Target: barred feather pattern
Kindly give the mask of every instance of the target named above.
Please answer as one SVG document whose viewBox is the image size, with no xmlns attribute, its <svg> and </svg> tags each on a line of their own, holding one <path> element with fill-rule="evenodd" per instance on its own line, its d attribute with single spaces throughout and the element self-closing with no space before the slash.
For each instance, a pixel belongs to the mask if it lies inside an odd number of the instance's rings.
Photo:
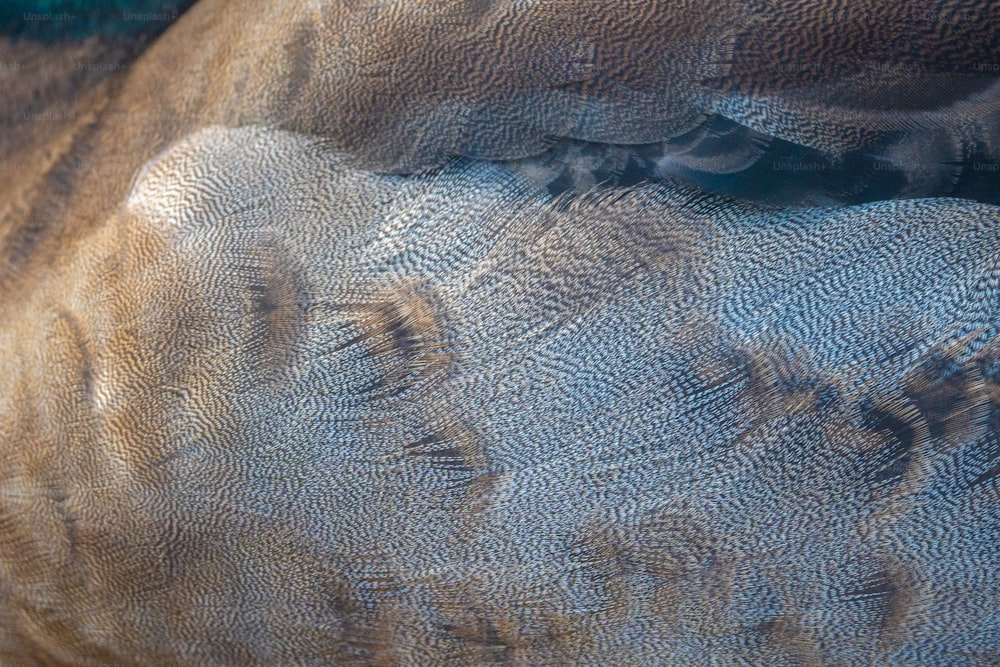
<svg viewBox="0 0 1000 667">
<path fill-rule="evenodd" d="M 47 79 L 13 88 L 3 109 L 36 108 L 0 131 L 0 155 L 23 158 L 25 167 L 0 172 L 0 525 L 0 664 L 25 665 L 1000 665 L 1000 218 L 993 160 L 998 7 L 978 0 L 861 2 L 497 0 L 286 2 L 201 1 L 126 68 L 59 77 L 84 52 L 109 53 L 125 47 L 81 44 L 43 52 L 27 42 L 1 48 L 35 57 Z"/>
<path fill-rule="evenodd" d="M 996 660 L 1000 466 L 999 210 L 959 200 L 894 201 L 853 208 L 770 211 L 662 185 L 556 200 L 497 166 L 460 160 L 426 176 L 405 179 L 353 170 L 349 158 L 311 137 L 266 128 L 208 128 L 180 141 L 146 167 L 113 217 L 4 318 L 4 399 L 0 425 L 7 447 L 2 479 L 0 653 L 55 664 L 487 664 L 806 664 L 988 664 Z"/>
</svg>

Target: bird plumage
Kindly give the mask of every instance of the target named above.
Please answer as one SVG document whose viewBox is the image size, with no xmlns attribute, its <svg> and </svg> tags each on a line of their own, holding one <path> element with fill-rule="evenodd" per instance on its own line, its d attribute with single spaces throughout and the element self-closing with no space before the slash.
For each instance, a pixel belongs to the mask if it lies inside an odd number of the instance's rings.
<svg viewBox="0 0 1000 667">
<path fill-rule="evenodd" d="M 741 188 L 741 165 L 811 150 L 831 160 L 815 176 L 851 189 L 862 186 L 827 167 L 886 138 L 858 139 L 845 125 L 889 102 L 851 74 L 856 49 L 901 49 L 903 26 L 875 26 L 873 36 L 849 32 L 822 72 L 788 70 L 769 80 L 767 64 L 839 38 L 840 14 L 793 4 L 624 3 L 585 12 L 585 3 L 261 3 L 250 8 L 200 2 L 134 63 L 87 85 L 59 126 L 20 125 L 51 150 L 8 181 L 0 236 L 0 545 L 0 662 L 7 664 L 768 664 L 1000 664 L 1000 582 L 1000 281 L 1000 207 L 960 198 L 909 198 L 840 207 L 760 207 L 668 181 L 643 184 L 634 152 L 593 145 L 635 139 L 671 142 L 675 166 L 728 173 Z M 680 103 L 707 90 L 737 99 L 771 99 L 792 118 L 812 104 L 825 111 L 797 134 Z M 992 39 L 992 22 L 952 38 L 924 31 L 940 69 Z M 917 9 L 992 12 L 991 6 L 911 3 L 870 9 L 915 22 Z M 629 187 L 598 186 L 603 170 L 634 179 Z M 738 18 L 756 21 L 754 61 Z M 667 51 L 689 70 L 653 71 Z M 578 192 L 555 195 L 541 186 L 561 179 Z M 954 116 L 946 131 L 988 124 Z M 796 26 L 802 40 L 782 40 L 781 27 Z M 894 94 L 921 86 L 892 77 Z M 839 99 L 817 82 L 842 85 Z"/>
</svg>

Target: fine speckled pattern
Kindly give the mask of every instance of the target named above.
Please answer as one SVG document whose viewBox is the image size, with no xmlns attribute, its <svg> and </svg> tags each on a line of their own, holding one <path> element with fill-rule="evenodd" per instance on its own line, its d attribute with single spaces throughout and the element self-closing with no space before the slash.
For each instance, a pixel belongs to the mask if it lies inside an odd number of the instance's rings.
<svg viewBox="0 0 1000 667">
<path fill-rule="evenodd" d="M 3 497 L 4 650 L 34 644 L 54 659 L 187 664 L 479 664 L 498 659 L 516 664 L 799 663 L 812 659 L 837 664 L 985 664 L 997 638 L 998 493 L 1000 210 L 957 200 L 888 202 L 857 209 L 765 212 L 659 186 L 561 203 L 527 189 L 499 167 L 463 162 L 413 180 L 358 172 L 315 140 L 279 131 L 207 129 L 179 142 L 142 171 L 122 207 L 23 303 L 0 341 L 6 351 L 3 437 L 20 445 L 5 454 Z"/>
<path fill-rule="evenodd" d="M 663 141 L 704 147 L 683 154 L 736 175 L 778 141 L 826 154 L 823 170 L 901 130 L 921 102 L 937 109 L 941 132 L 987 152 L 993 80 L 920 79 L 886 67 L 859 75 L 857 49 L 902 49 L 903 29 L 850 11 L 965 26 L 955 31 L 916 31 L 935 46 L 925 60 L 948 72 L 995 47 L 996 6 L 981 2 L 868 3 L 702 2 L 391 2 L 199 3 L 135 62 L 106 78 L 90 77 L 75 98 L 51 84 L 61 120 L 8 126 L 0 147 L 31 165 L 0 178 L 0 665 L 962 665 L 1000 664 L 1000 206 L 959 198 L 895 199 L 841 207 L 765 207 L 669 180 L 601 188 L 585 175 L 595 159 L 628 160 L 620 141 Z M 786 67 L 778 82 L 760 75 L 828 43 L 845 39 L 812 74 Z M 580 187 L 553 187 L 552 155 L 583 176 Z M 689 66 L 679 78 L 654 69 L 666 52 Z M 901 107 L 887 112 L 874 84 L 885 79 Z M 491 63 L 486 80 L 455 69 L 478 58 Z M 892 141 L 943 145 L 913 127 Z M 693 103 L 709 82 L 715 106 L 709 118 Z M 775 101 L 757 121 L 747 100 Z"/>
</svg>

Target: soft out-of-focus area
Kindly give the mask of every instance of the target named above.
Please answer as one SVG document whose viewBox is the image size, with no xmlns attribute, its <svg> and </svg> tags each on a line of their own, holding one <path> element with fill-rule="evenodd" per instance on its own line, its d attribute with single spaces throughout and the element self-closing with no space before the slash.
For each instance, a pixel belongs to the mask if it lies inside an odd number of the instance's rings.
<svg viewBox="0 0 1000 667">
<path fill-rule="evenodd" d="M 135 38 L 141 35 L 149 36 L 159 34 L 193 4 L 195 0 L 8 0 L 0 6 L 0 34 L 11 37 L 44 41 L 67 40 L 80 40 L 97 35 L 109 38 Z"/>
</svg>

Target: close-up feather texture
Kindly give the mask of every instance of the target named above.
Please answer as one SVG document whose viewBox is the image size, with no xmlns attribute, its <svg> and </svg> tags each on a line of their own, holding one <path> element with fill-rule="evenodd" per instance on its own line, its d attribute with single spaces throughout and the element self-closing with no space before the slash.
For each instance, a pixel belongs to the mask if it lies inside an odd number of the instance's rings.
<svg viewBox="0 0 1000 667">
<path fill-rule="evenodd" d="M 0 665 L 1000 665 L 1000 5 L 982 0 L 622 0 L 602 4 L 578 0 L 203 0 L 90 12 L 84 2 L 0 21 L 0 378 Z"/>
</svg>

